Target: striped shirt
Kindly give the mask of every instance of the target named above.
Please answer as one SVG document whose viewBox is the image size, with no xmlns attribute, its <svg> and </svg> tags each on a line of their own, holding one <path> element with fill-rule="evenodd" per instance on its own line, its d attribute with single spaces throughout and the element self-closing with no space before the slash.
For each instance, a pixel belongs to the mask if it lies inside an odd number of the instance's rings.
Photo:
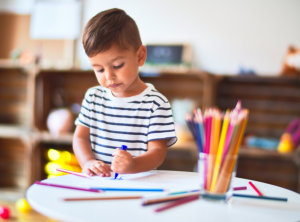
<svg viewBox="0 0 300 222">
<path fill-rule="evenodd" d="M 135 96 L 118 98 L 113 96 L 110 90 L 101 86 L 98 86 L 88 89 L 83 100 L 79 116 L 75 122 L 76 125 L 80 124 L 90 129 L 90 136 L 91 146 L 97 160 L 100 160 L 111 165 L 112 159 L 112 154 L 115 150 L 123 145 L 128 146 L 127 150 L 133 156 L 139 156 L 147 151 L 147 142 L 154 140 L 167 139 L 167 145 L 171 146 L 177 141 L 171 107 L 166 97 L 157 91 L 152 84 L 147 84 L 148 87 L 141 93 Z"/>
</svg>

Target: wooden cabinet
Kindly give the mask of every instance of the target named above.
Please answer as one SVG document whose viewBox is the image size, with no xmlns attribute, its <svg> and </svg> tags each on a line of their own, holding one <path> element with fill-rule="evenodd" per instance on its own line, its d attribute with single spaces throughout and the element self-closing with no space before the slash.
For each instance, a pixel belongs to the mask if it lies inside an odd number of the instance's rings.
<svg viewBox="0 0 300 222">
<path fill-rule="evenodd" d="M 0 187 L 5 187 L 24 188 L 29 184 L 32 173 L 31 156 L 33 147 L 31 138 L 32 120 L 32 114 L 33 102 L 32 98 L 33 92 L 33 77 L 31 74 L 20 67 L 5 67 L 0 69 L 0 148 L 0 170 L 1 174 L 0 183 Z"/>
<path fill-rule="evenodd" d="M 47 118 L 51 110 L 61 107 L 70 107 L 75 104 L 80 105 L 87 89 L 98 84 L 92 71 L 72 70 L 41 70 L 37 72 L 29 72 L 19 67 L 1 67 L 0 72 L 0 161 L 0 172 L 5 175 L 0 181 L 0 187 L 12 187 L 25 190 L 34 181 L 45 178 L 44 167 L 46 162 L 45 153 L 49 148 L 53 148 L 72 151 L 72 133 L 56 136 L 49 134 L 47 127 Z M 241 76 L 217 76 L 196 71 L 187 73 L 163 73 L 155 76 L 141 75 L 143 80 L 152 84 L 170 100 L 189 98 L 199 107 L 204 108 L 217 105 L 220 109 L 233 108 L 238 99 L 242 100 L 243 106 L 250 109 L 250 117 L 246 133 L 261 136 L 268 136 L 279 137 L 291 119 L 300 115 L 300 78 L 276 77 Z M 300 192 L 299 177 L 299 157 L 293 154 L 283 155 L 276 152 L 255 149 L 241 148 L 237 176 L 263 181 L 285 187 Z M 179 143 L 168 150 L 167 157 L 160 169 L 194 171 L 197 163 L 197 151 L 194 141 Z"/>
</svg>

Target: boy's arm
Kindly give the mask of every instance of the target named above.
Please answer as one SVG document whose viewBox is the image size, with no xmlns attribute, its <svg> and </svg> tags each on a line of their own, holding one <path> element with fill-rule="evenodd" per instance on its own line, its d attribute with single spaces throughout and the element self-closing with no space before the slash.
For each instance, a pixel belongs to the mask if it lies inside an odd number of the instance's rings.
<svg viewBox="0 0 300 222">
<path fill-rule="evenodd" d="M 81 125 L 77 125 L 74 133 L 73 140 L 73 149 L 79 163 L 80 163 L 81 167 L 83 167 L 86 162 L 90 160 L 95 160 L 95 158 L 91 148 L 90 141 L 89 128 Z"/>
<path fill-rule="evenodd" d="M 112 164 L 112 170 L 119 173 L 135 173 L 147 171 L 152 170 L 160 166 L 163 162 L 165 158 L 167 151 L 167 141 L 166 139 L 164 140 L 155 140 L 148 142 L 148 151 L 145 153 L 139 156 L 135 157 L 132 158 L 130 154 L 128 152 L 124 151 L 118 149 L 114 154 L 114 160 Z"/>
<path fill-rule="evenodd" d="M 90 139 L 89 128 L 79 125 L 78 124 L 74 133 L 73 142 L 73 149 L 76 156 L 80 165 L 82 168 L 83 172 L 91 176 L 95 175 L 110 176 L 110 172 L 111 170 L 109 165 L 104 163 L 104 162 L 97 160 L 96 159 L 92 151 L 90 143 Z"/>
</svg>

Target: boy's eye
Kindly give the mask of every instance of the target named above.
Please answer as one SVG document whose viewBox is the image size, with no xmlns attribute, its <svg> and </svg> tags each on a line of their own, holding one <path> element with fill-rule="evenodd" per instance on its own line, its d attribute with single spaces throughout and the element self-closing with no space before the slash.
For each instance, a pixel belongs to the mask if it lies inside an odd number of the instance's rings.
<svg viewBox="0 0 300 222">
<path fill-rule="evenodd" d="M 124 63 L 119 64 L 121 65 L 117 65 L 113 66 L 115 69 L 119 69 L 119 68 L 123 67 Z"/>
<path fill-rule="evenodd" d="M 104 69 L 98 69 L 100 70 L 96 70 L 96 72 L 101 73 L 105 72 L 104 71 Z"/>
</svg>

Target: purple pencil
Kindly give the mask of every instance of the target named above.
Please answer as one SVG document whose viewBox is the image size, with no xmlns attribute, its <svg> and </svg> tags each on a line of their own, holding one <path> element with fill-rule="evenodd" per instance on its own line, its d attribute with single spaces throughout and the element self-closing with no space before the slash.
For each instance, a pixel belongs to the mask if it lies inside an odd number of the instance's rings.
<svg viewBox="0 0 300 222">
<path fill-rule="evenodd" d="M 46 183 L 38 181 L 36 181 L 35 184 L 41 185 L 54 187 L 61 188 L 70 189 L 82 191 L 93 192 L 98 193 L 103 191 L 100 190 L 85 188 L 76 187 L 63 185 L 56 184 Z"/>
</svg>

